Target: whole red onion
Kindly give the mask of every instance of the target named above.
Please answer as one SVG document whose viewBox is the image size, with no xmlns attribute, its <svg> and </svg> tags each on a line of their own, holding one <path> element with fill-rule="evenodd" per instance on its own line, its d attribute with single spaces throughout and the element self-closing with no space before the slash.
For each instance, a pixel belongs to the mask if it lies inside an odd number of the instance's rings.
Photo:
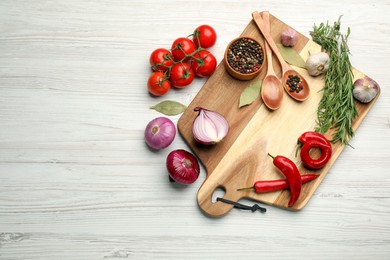
<svg viewBox="0 0 390 260">
<path fill-rule="evenodd" d="M 169 119 L 165 117 L 158 117 L 149 122 L 147 126 L 144 133 L 145 140 L 148 146 L 156 150 L 160 150 L 165 148 L 169 146 L 173 141 L 175 137 L 176 133 L 176 128 L 173 122 Z"/>
<path fill-rule="evenodd" d="M 170 178 L 177 183 L 186 185 L 191 184 L 196 181 L 199 175 L 200 169 L 198 161 L 196 157 L 191 153 L 181 149 L 170 152 L 166 161 L 166 166 L 169 173 Z"/>
</svg>

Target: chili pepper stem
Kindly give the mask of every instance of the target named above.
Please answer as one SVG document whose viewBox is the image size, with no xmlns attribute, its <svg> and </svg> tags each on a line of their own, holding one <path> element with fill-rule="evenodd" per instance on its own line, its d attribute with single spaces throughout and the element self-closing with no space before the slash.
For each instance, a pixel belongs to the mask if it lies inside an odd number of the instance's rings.
<svg viewBox="0 0 390 260">
<path fill-rule="evenodd" d="M 273 159 L 275 159 L 274 155 L 273 157 L 270 153 L 267 154 Z"/>
<path fill-rule="evenodd" d="M 299 141 L 298 140 L 297 145 L 295 152 L 295 156 L 296 158 L 299 150 L 303 145 L 301 141 Z"/>
<path fill-rule="evenodd" d="M 247 190 L 254 189 L 254 186 L 249 187 L 241 188 L 237 189 L 237 191 Z"/>
</svg>

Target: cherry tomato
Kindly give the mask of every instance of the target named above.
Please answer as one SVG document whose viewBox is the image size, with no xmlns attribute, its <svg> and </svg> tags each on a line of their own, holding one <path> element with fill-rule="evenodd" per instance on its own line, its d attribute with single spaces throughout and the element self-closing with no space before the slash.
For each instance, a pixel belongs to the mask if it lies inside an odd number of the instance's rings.
<svg viewBox="0 0 390 260">
<path fill-rule="evenodd" d="M 150 66 L 151 64 L 153 70 L 156 71 L 160 71 L 165 72 L 168 68 L 168 67 L 172 66 L 173 62 L 173 60 L 171 52 L 169 50 L 162 48 L 160 48 L 153 51 L 150 56 Z"/>
<path fill-rule="evenodd" d="M 205 77 L 209 76 L 215 71 L 217 64 L 216 58 L 215 58 L 213 54 L 206 50 L 202 50 L 200 51 L 194 55 L 191 66 L 195 74 L 199 77 Z"/>
<path fill-rule="evenodd" d="M 157 71 L 158 72 L 153 72 L 149 78 L 147 83 L 148 89 L 151 94 L 155 96 L 161 96 L 165 94 L 169 91 L 171 87 L 171 83 L 166 79 L 164 73 Z"/>
<path fill-rule="evenodd" d="M 174 65 L 171 69 L 170 74 L 170 80 L 173 86 L 177 88 L 183 88 L 190 84 L 194 79 L 194 73 L 191 67 L 188 63 L 182 62 L 183 63 L 178 63 Z"/>
<path fill-rule="evenodd" d="M 197 27 L 194 32 L 193 41 L 198 49 L 199 45 L 203 48 L 209 48 L 213 46 L 216 43 L 217 37 L 216 31 L 211 26 L 207 25 L 202 25 L 198 27 Z"/>
<path fill-rule="evenodd" d="M 182 37 L 175 40 L 172 45 L 172 55 L 175 61 L 180 61 L 184 59 L 186 55 L 192 54 L 195 50 L 195 45 L 193 41 L 187 38 L 183 37 Z"/>
</svg>

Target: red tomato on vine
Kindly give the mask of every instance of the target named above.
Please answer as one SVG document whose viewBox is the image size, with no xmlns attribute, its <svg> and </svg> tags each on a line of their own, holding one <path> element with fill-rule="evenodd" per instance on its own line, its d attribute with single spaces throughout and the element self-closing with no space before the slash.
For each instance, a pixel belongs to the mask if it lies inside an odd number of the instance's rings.
<svg viewBox="0 0 390 260">
<path fill-rule="evenodd" d="M 182 37 L 180 37 L 173 42 L 171 50 L 172 51 L 172 55 L 175 61 L 182 61 L 186 56 L 191 54 L 195 52 L 196 48 L 194 42 L 188 38 Z"/>
<path fill-rule="evenodd" d="M 160 48 L 153 51 L 150 56 L 150 60 L 149 60 L 153 70 L 156 71 L 160 71 L 164 72 L 168 70 L 169 67 L 173 65 L 173 60 L 171 52 L 169 50 L 162 48 Z"/>
<path fill-rule="evenodd" d="M 169 91 L 171 87 L 171 83 L 167 80 L 164 74 L 164 73 L 157 71 L 158 72 L 153 72 L 149 78 L 147 84 L 148 89 L 151 94 L 155 96 L 161 96 L 165 94 Z"/>
<path fill-rule="evenodd" d="M 214 28 L 208 25 L 201 25 L 195 29 L 193 37 L 193 43 L 194 41 L 196 47 L 209 48 L 213 46 L 216 42 L 217 38 L 216 30 L 215 32 Z"/>
<path fill-rule="evenodd" d="M 202 50 L 195 54 L 191 65 L 194 72 L 198 77 L 207 77 L 211 75 L 215 70 L 217 65 L 217 63 L 216 59 L 213 54 L 206 50 Z"/>
<path fill-rule="evenodd" d="M 173 66 L 170 71 L 170 80 L 173 86 L 177 88 L 183 88 L 190 84 L 194 79 L 194 73 L 191 67 L 188 63 L 182 62 L 183 63 L 178 63 Z"/>
</svg>

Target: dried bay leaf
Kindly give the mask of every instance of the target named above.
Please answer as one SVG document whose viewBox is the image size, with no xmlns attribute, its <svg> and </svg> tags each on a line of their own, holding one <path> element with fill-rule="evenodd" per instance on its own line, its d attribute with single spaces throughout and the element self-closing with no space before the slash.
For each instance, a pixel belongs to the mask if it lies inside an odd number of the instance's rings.
<svg viewBox="0 0 390 260">
<path fill-rule="evenodd" d="M 187 107 L 184 105 L 176 101 L 169 100 L 165 100 L 151 107 L 150 108 L 155 110 L 165 115 L 171 116 L 172 115 L 177 115 L 183 112 L 184 112 Z"/>
<path fill-rule="evenodd" d="M 250 104 L 259 97 L 262 84 L 262 80 L 258 80 L 253 83 L 246 88 L 244 90 L 240 95 L 239 108 Z"/>
<path fill-rule="evenodd" d="M 296 51 L 291 47 L 286 47 L 279 43 L 277 43 L 278 51 L 279 49 L 280 53 L 285 61 L 291 65 L 305 69 L 306 69 L 305 62 L 301 56 L 299 55 L 297 51 Z"/>
</svg>

